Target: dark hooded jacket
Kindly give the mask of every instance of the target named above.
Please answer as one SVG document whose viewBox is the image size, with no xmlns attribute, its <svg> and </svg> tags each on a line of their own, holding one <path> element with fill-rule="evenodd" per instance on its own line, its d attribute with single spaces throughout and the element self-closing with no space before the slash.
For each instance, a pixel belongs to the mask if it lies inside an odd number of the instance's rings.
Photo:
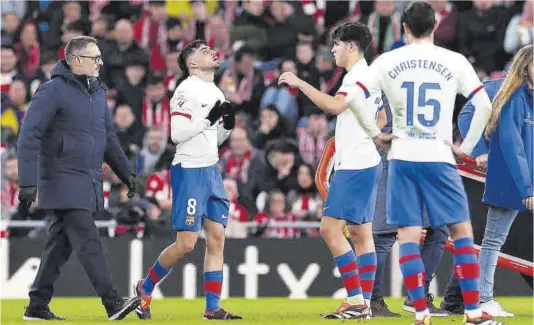
<svg viewBox="0 0 534 325">
<path fill-rule="evenodd" d="M 38 186 L 38 206 L 42 209 L 83 209 L 93 211 L 103 208 L 102 165 L 104 160 L 107 162 L 123 183 L 127 183 L 132 170 L 126 157 L 119 144 L 106 101 L 105 88 L 97 78 L 90 78 L 88 85 L 84 85 L 81 78 L 74 75 L 65 61 L 58 61 L 52 70 L 52 79 L 41 85 L 33 97 L 21 129 L 18 142 L 19 182 L 21 187 Z"/>
</svg>

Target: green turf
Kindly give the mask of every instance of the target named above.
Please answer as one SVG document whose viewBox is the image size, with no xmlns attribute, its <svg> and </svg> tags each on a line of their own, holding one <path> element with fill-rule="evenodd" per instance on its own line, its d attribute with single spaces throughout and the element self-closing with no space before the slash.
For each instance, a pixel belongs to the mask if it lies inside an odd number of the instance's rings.
<svg viewBox="0 0 534 325">
<path fill-rule="evenodd" d="M 318 314 L 335 310 L 338 305 L 337 301 L 327 298 L 313 298 L 306 300 L 291 300 L 284 298 L 263 298 L 256 300 L 247 300 L 236 298 L 223 300 L 223 307 L 246 318 L 238 324 L 285 324 L 292 325 L 303 324 L 307 325 L 318 324 L 341 324 L 345 322 L 336 320 L 322 320 Z M 152 301 L 153 319 L 148 323 L 159 324 L 182 324 L 187 325 L 204 324 L 208 322 L 201 319 L 204 303 L 203 299 L 188 300 L 168 298 L 161 300 Z M 74 324 L 80 325 L 91 324 L 109 324 L 105 315 L 99 299 L 91 298 L 58 298 L 52 300 L 51 309 L 59 315 L 68 318 L 68 322 L 60 322 L 67 325 Z M 533 324 L 533 297 L 501 298 L 499 300 L 508 311 L 515 313 L 518 317 L 506 320 L 506 324 L 514 325 Z M 21 320 L 26 300 L 1 300 L 1 324 L 16 324 L 29 323 Z M 359 321 L 368 324 L 406 325 L 411 324 L 413 320 L 412 315 L 401 311 L 402 299 L 388 299 L 387 302 L 392 310 L 401 312 L 404 318 L 396 319 L 375 318 L 371 320 Z M 458 325 L 462 324 L 462 317 L 450 317 L 446 318 L 435 318 L 432 324 L 443 325 L 447 324 Z M 136 315 L 132 313 L 122 322 L 128 324 L 143 324 L 146 322 L 138 320 Z M 357 321 L 345 321 L 353 324 Z"/>
</svg>

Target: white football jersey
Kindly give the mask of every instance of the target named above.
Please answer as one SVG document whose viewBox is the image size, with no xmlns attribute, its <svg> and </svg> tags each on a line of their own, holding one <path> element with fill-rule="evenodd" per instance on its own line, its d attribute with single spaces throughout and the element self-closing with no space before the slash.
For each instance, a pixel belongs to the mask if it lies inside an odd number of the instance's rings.
<svg viewBox="0 0 534 325">
<path fill-rule="evenodd" d="M 229 135 L 231 131 L 223 128 L 222 119 L 217 122 L 212 126 L 206 118 L 210 111 L 218 100 L 225 101 L 225 97 L 222 91 L 216 86 L 214 82 L 207 82 L 202 80 L 196 76 L 190 76 L 179 85 L 175 91 L 170 103 L 171 109 L 171 137 L 176 146 L 176 151 L 174 159 L 172 163 L 174 165 L 181 163 L 184 168 L 194 168 L 211 166 L 217 163 L 219 159 L 218 152 L 218 147 Z"/>
<path fill-rule="evenodd" d="M 350 108 L 349 108 L 337 116 L 335 134 L 335 164 L 334 166 L 336 170 L 356 170 L 374 167 L 380 163 L 381 158 L 372 139 L 367 133 L 358 119 Z M 360 59 L 348 72 L 344 77 L 342 85 L 336 95 L 341 94 L 345 96 L 350 105 L 354 92 L 362 91 L 363 84 L 359 81 L 369 72 L 369 67 L 365 59 Z M 370 118 L 376 120 L 378 112 L 382 105 L 381 91 L 379 90 L 372 93 L 365 92 L 366 100 L 371 103 L 368 110 L 364 110 L 364 114 L 368 114 Z"/>
<path fill-rule="evenodd" d="M 428 41 L 414 43 L 383 54 L 373 62 L 370 68 L 371 72 L 363 83 L 371 91 L 382 89 L 388 99 L 392 114 L 393 124 L 393 133 L 397 138 L 393 142 L 388 155 L 388 159 L 423 162 L 445 162 L 455 164 L 455 159 L 451 149 L 445 142 L 452 143 L 454 106 L 456 96 L 459 92 L 469 99 L 480 90 L 483 96 L 487 96 L 479 79 L 472 66 L 464 56 L 458 53 L 439 47 Z"/>
</svg>

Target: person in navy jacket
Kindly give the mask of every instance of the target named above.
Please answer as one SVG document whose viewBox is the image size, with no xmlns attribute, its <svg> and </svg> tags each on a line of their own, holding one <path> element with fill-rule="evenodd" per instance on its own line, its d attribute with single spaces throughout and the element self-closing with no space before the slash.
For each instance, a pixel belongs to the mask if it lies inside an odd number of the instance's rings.
<svg viewBox="0 0 534 325">
<path fill-rule="evenodd" d="M 533 46 L 529 45 L 521 49 L 514 58 L 505 79 L 490 81 L 484 85 L 493 103 L 492 113 L 485 132 L 485 137 L 481 138 L 472 154 L 477 158 L 487 154 L 487 166 L 485 190 L 482 202 L 489 205 L 487 222 L 480 255 L 481 284 L 480 289 L 481 306 L 484 311 L 493 316 L 506 317 L 513 317 L 514 315 L 505 311 L 500 304 L 493 299 L 493 283 L 495 270 L 500 250 L 505 241 L 512 224 L 519 211 L 530 210 L 534 209 L 533 186 L 534 181 L 533 170 L 534 153 L 533 148 L 534 129 L 533 90 Z M 467 104 L 460 114 L 459 125 L 463 135 L 469 127 L 471 107 Z M 481 167 L 485 167 L 478 158 L 477 164 Z"/>
<path fill-rule="evenodd" d="M 95 211 L 103 208 L 102 164 L 105 160 L 129 189 L 129 198 L 135 194 L 135 177 L 127 159 L 119 144 L 106 102 L 105 88 L 97 78 L 103 62 L 101 53 L 94 38 L 82 36 L 71 39 L 65 50 L 66 61 L 58 61 L 52 70 L 52 79 L 41 85 L 33 97 L 21 129 L 18 142 L 19 182 L 20 187 L 19 200 L 23 209 L 28 209 L 35 200 L 38 192 L 38 208 L 52 212 L 53 218 L 37 275 L 29 294 L 30 301 L 23 318 L 30 320 L 41 319 L 47 320 L 62 319 L 51 312 L 48 305 L 52 297 L 54 281 L 59 277 L 59 271 L 74 250 L 89 277 L 111 320 L 122 319 L 139 305 L 140 301 L 135 297 L 125 300 L 121 298 L 114 287 L 92 215 Z"/>
</svg>

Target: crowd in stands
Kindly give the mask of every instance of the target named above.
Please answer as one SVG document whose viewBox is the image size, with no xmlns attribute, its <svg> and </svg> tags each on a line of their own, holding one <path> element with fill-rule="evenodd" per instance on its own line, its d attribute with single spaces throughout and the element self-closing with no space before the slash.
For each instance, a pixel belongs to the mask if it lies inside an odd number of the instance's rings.
<svg viewBox="0 0 534 325">
<path fill-rule="evenodd" d="M 230 222 L 227 235 L 233 237 L 259 236 L 277 238 L 317 236 L 317 229 L 277 228 L 268 227 L 274 221 L 320 221 L 323 203 L 314 183 L 314 174 L 325 143 L 334 133 L 335 117 L 324 114 L 308 99 L 295 89 L 277 85 L 277 78 L 282 72 L 291 71 L 322 91 L 334 95 L 346 72 L 335 66 L 327 34 L 333 25 L 345 19 L 367 23 L 373 35 L 372 46 L 366 54 L 368 63 L 382 53 L 404 45 L 401 12 L 408 2 L 388 0 L 384 1 L 274 1 L 270 0 L 216 1 L 151 1 L 141 0 L 119 1 L 50 1 L 2 0 L 1 65 L 2 220 L 45 220 L 48 214 L 33 207 L 28 214 L 18 209 L 16 141 L 29 101 L 40 85 L 50 79 L 52 68 L 57 61 L 64 59 L 64 48 L 71 38 L 80 35 L 90 35 L 97 39 L 103 55 L 104 66 L 100 76 L 107 89 L 107 99 L 121 144 L 137 173 L 141 191 L 133 200 L 126 198 L 127 189 L 106 165 L 104 182 L 106 209 L 94 215 L 98 220 L 116 220 L 123 234 L 135 232 L 144 224 L 143 236 L 174 236 L 170 222 L 171 195 L 168 170 L 173 158 L 175 146 L 169 138 L 170 126 L 169 101 L 180 82 L 186 78 L 177 63 L 178 52 L 193 39 L 204 39 L 217 52 L 221 65 L 216 74 L 216 83 L 238 110 L 236 127 L 227 141 L 220 148 L 220 166 L 226 190 L 231 202 Z M 470 60 L 482 80 L 500 77 L 507 62 L 518 49 L 533 42 L 533 1 L 482 0 L 453 2 L 432 0 L 439 25 L 435 35 L 435 44 L 462 53 Z M 9 232 L 10 236 L 37 236 L 38 229 L 15 229 Z M 466 101 L 458 98 L 458 109 Z M 246 227 L 243 223 L 252 221 L 253 227 Z"/>
</svg>

